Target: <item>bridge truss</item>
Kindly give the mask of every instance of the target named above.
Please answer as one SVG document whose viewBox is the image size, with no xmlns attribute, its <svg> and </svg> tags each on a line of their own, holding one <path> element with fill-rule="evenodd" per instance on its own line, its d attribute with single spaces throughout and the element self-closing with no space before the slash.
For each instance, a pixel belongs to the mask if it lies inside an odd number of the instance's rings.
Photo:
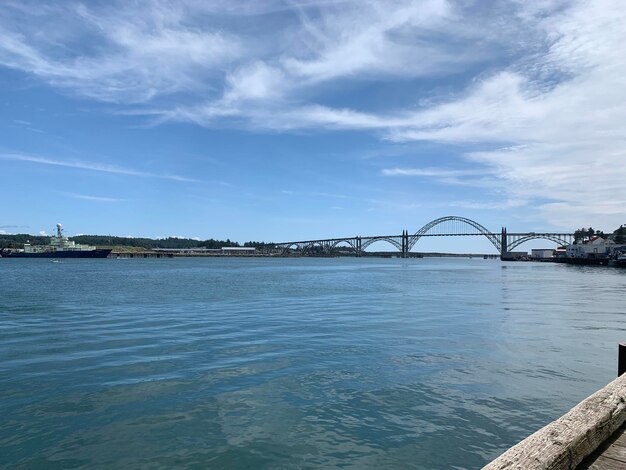
<svg viewBox="0 0 626 470">
<path fill-rule="evenodd" d="M 506 254 L 525 242 L 536 239 L 544 239 L 549 240 L 562 247 L 573 243 L 575 236 L 571 233 L 538 232 L 516 233 L 508 233 L 505 227 L 498 233 L 489 230 L 477 222 L 467 218 L 458 216 L 445 216 L 429 222 L 412 235 L 406 230 L 399 235 L 355 236 L 356 237 L 335 238 L 289 242 L 264 245 L 260 249 L 266 252 L 279 252 L 283 253 L 294 252 L 303 254 L 320 253 L 328 253 L 342 244 L 359 256 L 372 244 L 379 241 L 383 241 L 388 243 L 398 250 L 402 257 L 408 257 L 410 252 L 420 239 L 431 237 L 448 237 L 483 236 L 492 243 L 501 255 Z"/>
</svg>

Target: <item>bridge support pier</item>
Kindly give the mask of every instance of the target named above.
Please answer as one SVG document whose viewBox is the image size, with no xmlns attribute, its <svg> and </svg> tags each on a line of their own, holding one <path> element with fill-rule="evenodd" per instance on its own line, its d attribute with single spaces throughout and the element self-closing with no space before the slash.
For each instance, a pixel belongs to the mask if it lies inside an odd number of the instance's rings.
<svg viewBox="0 0 626 470">
<path fill-rule="evenodd" d="M 362 253 L 362 241 L 360 236 L 357 236 L 355 240 L 355 252 L 357 257 L 361 257 Z"/>
<path fill-rule="evenodd" d="M 500 241 L 501 243 L 500 252 L 501 250 L 500 256 L 501 260 L 502 260 L 506 259 L 508 251 L 508 239 L 506 227 L 502 227 L 501 237 Z"/>
<path fill-rule="evenodd" d="M 401 246 L 402 248 L 402 252 L 401 257 L 406 259 L 409 255 L 409 239 L 408 232 L 407 230 L 403 230 L 402 235 L 402 242 Z"/>
</svg>

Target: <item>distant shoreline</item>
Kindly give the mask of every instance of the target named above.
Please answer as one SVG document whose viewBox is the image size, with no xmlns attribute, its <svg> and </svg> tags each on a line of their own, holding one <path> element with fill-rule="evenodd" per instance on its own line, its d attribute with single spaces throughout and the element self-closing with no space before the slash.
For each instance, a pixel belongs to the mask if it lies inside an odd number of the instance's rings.
<svg viewBox="0 0 626 470">
<path fill-rule="evenodd" d="M 251 253 L 180 253 L 164 251 L 144 251 L 113 251 L 108 258 L 138 259 L 157 258 L 227 258 L 231 257 L 246 258 L 345 258 L 356 258 L 355 254 L 343 254 L 339 253 L 331 254 L 293 254 L 263 253 L 259 252 Z M 410 258 L 418 259 L 423 258 L 466 258 L 489 259 L 500 259 L 498 254 L 447 253 L 431 252 L 425 252 L 423 253 L 411 253 Z M 362 253 L 361 258 L 401 258 L 400 254 L 396 252 L 370 252 L 372 253 Z"/>
</svg>

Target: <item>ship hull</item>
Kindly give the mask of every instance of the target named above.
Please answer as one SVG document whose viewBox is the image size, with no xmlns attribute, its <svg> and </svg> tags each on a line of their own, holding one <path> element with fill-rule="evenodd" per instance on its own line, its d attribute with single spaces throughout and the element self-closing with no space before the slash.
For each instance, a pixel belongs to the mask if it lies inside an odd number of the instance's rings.
<svg viewBox="0 0 626 470">
<path fill-rule="evenodd" d="M 13 252 L 5 252 L 7 251 L 0 252 L 0 256 L 4 258 L 107 258 L 111 251 L 110 249 L 95 249 L 97 250 L 83 251 L 65 251 L 47 252 L 35 253 Z"/>
</svg>

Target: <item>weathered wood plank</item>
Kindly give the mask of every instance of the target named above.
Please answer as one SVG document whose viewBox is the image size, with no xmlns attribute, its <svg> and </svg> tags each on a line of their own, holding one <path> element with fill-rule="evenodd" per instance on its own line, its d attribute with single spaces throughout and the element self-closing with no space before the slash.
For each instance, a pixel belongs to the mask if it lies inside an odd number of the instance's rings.
<svg viewBox="0 0 626 470">
<path fill-rule="evenodd" d="M 626 448 L 622 446 L 611 445 L 601 454 L 606 457 L 623 462 L 626 468 Z"/>
<path fill-rule="evenodd" d="M 624 470 L 626 465 L 622 462 L 603 456 L 599 456 L 589 467 L 583 467 L 587 470 Z"/>
<path fill-rule="evenodd" d="M 599 469 L 605 469 L 609 470 L 613 468 L 616 463 L 620 464 L 618 468 L 626 469 L 626 447 L 622 445 L 617 445 L 616 442 L 623 442 L 626 437 L 626 426 L 622 426 L 601 445 L 599 446 L 597 450 L 581 463 L 576 470 Z"/>
<path fill-rule="evenodd" d="M 605 444 L 612 444 L 611 436 L 626 423 L 626 373 L 580 403 L 562 417 L 546 426 L 513 447 L 484 467 L 484 470 L 570 470 L 575 468 L 588 456 Z M 616 468 L 626 470 L 626 463 L 605 457 L 596 461 L 607 461 L 607 469 Z"/>
<path fill-rule="evenodd" d="M 626 447 L 626 428 L 622 427 L 620 431 L 617 431 L 621 433 L 620 434 L 617 439 L 612 443 L 619 446 L 621 446 Z"/>
</svg>

